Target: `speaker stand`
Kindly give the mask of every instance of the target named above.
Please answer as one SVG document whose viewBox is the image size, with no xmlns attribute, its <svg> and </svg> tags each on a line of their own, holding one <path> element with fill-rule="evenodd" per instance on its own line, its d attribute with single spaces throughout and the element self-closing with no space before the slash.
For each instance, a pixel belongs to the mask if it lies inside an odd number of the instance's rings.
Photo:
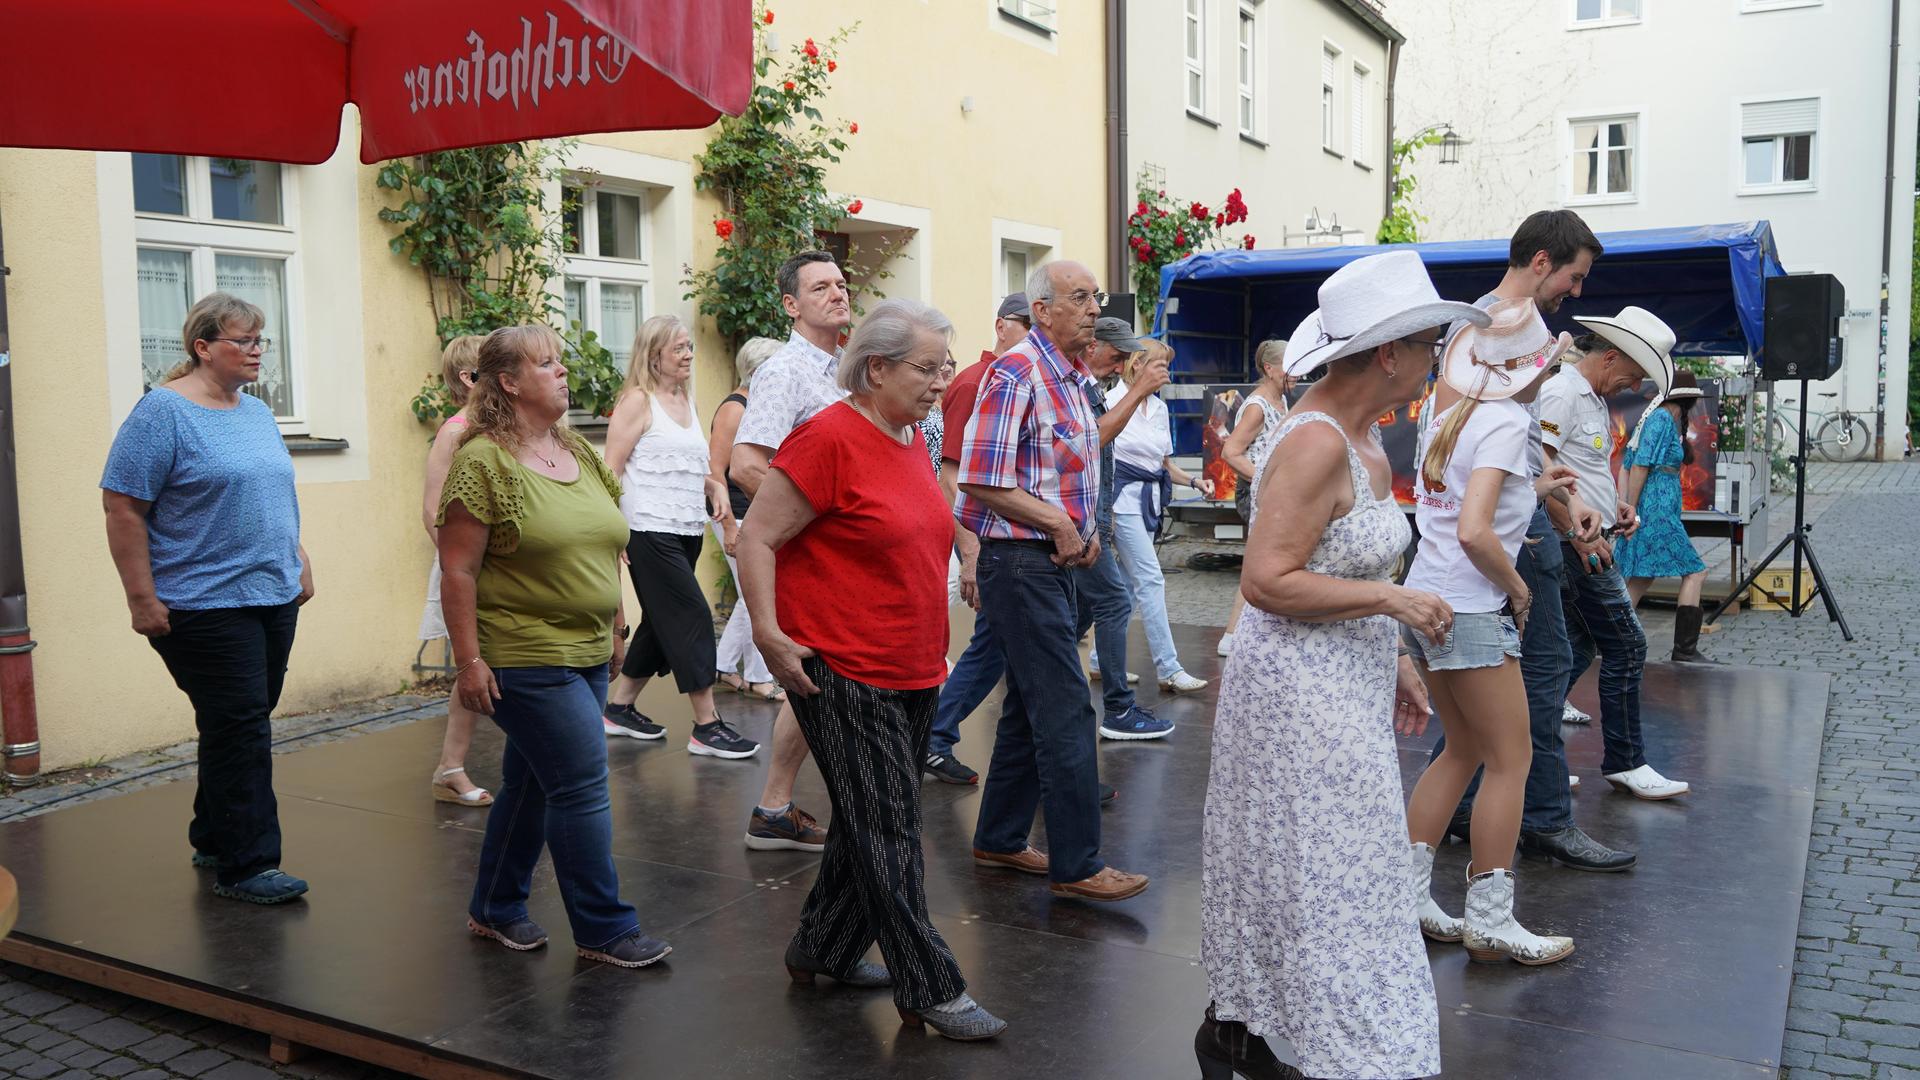
<svg viewBox="0 0 1920 1080">
<path fill-rule="evenodd" d="M 1702 620 L 1710 626 L 1733 603 L 1748 592 L 1765 569 L 1791 544 L 1794 550 L 1791 592 L 1787 606 L 1790 617 L 1797 618 L 1811 606 L 1815 595 L 1821 599 L 1832 622 L 1838 624 L 1845 641 L 1852 642 L 1854 638 L 1816 557 L 1810 537 L 1811 528 L 1805 520 L 1808 392 L 1808 380 L 1800 380 L 1798 452 L 1791 460 L 1795 470 L 1795 510 L 1793 531 L 1779 542 L 1728 595 Z M 1815 589 L 1803 601 L 1800 595 L 1803 558 L 1814 579 Z"/>
</svg>

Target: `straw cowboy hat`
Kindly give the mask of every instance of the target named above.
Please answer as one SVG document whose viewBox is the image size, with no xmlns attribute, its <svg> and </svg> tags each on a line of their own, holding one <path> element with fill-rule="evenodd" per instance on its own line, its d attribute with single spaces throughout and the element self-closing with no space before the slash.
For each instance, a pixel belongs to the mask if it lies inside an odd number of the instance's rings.
<svg viewBox="0 0 1920 1080">
<path fill-rule="evenodd" d="M 1487 325 L 1488 315 L 1471 304 L 1443 300 L 1436 291 L 1417 252 L 1399 251 L 1363 257 L 1340 267 L 1318 289 L 1319 308 L 1307 317 L 1289 337 L 1283 363 L 1287 374 L 1298 378 L 1338 358 L 1359 354 L 1422 330 L 1466 320 L 1477 326 Z"/>
<path fill-rule="evenodd" d="M 1675 365 L 1671 355 L 1676 343 L 1676 334 L 1665 322 L 1643 308 L 1629 305 L 1614 317 L 1576 317 L 1575 321 L 1591 330 L 1637 365 L 1656 386 L 1655 402 L 1664 399 L 1673 384 Z"/>
<path fill-rule="evenodd" d="M 1486 310 L 1491 322 L 1483 327 L 1468 326 L 1456 333 L 1446 348 L 1441 365 L 1442 375 L 1448 385 L 1466 397 L 1487 401 L 1511 398 L 1549 371 L 1572 345 L 1572 336 L 1564 331 L 1556 337 L 1549 330 L 1533 297 L 1498 300 Z"/>
</svg>

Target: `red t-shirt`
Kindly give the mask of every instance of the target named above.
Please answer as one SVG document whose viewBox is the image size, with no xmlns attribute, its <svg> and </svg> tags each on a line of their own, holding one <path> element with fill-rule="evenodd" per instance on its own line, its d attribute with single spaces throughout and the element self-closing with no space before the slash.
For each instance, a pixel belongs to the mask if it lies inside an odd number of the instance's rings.
<svg viewBox="0 0 1920 1080">
<path fill-rule="evenodd" d="M 917 428 L 909 445 L 896 442 L 846 402 L 828 407 L 789 433 L 771 461 L 808 499 L 817 517 L 776 551 L 776 613 L 781 628 L 795 641 L 816 651 L 829 668 L 847 678 L 886 689 L 915 690 L 938 686 L 944 679 L 949 630 L 946 579 L 953 529 L 949 508 L 927 465 L 927 448 Z"/>
<path fill-rule="evenodd" d="M 983 350 L 980 361 L 957 374 L 950 382 L 942 398 L 943 426 L 948 435 L 942 442 L 942 460 L 959 463 L 966 428 L 976 405 L 983 376 L 997 357 L 991 350 Z"/>
</svg>

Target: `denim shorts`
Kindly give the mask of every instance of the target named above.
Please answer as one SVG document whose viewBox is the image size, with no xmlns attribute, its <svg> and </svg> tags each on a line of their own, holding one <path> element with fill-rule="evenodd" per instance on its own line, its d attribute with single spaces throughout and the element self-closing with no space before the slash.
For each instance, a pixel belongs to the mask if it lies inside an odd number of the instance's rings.
<svg viewBox="0 0 1920 1080">
<path fill-rule="evenodd" d="M 1498 667 L 1508 656 L 1517 659 L 1522 655 L 1515 619 L 1499 612 L 1457 613 L 1441 645 L 1433 645 L 1425 634 L 1402 626 L 1402 640 L 1414 659 L 1432 670 L 1455 670 Z"/>
</svg>

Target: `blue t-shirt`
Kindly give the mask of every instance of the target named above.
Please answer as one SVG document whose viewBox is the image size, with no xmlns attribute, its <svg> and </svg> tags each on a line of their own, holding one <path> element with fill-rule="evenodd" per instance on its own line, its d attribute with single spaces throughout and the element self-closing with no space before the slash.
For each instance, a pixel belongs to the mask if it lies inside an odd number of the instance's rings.
<svg viewBox="0 0 1920 1080">
<path fill-rule="evenodd" d="M 151 503 L 147 521 L 152 569 L 158 599 L 170 609 L 189 610 L 280 605 L 298 597 L 301 565 L 298 553 L 300 526 L 293 464 L 269 406 L 257 398 L 242 393 L 237 407 L 222 410 L 201 406 L 170 390 L 157 389 L 143 396 L 120 428 L 111 447 L 100 487 Z"/>
</svg>

